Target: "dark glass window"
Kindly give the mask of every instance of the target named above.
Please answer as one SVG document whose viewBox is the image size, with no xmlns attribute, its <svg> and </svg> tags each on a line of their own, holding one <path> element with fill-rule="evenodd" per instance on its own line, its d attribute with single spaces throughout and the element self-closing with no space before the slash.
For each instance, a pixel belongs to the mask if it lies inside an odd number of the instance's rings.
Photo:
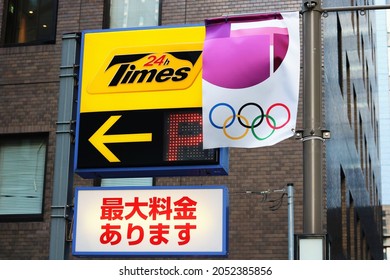
<svg viewBox="0 0 390 280">
<path fill-rule="evenodd" d="M 7 46 L 25 44 L 47 44 L 55 42 L 57 7 L 57 0 L 9 0 L 5 2 L 5 6 L 4 16 L 5 16 L 3 32 L 3 45 Z"/>
</svg>

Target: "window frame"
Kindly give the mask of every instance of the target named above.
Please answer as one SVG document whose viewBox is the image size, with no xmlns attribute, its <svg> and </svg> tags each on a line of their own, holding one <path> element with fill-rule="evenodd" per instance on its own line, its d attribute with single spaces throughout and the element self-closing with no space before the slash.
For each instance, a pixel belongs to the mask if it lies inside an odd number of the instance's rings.
<svg viewBox="0 0 390 280">
<path fill-rule="evenodd" d="M 47 167 L 48 159 L 49 137 L 49 133 L 23 133 L 19 134 L 1 134 L 0 147 L 1 149 L 1 140 L 8 140 L 31 139 L 38 139 L 42 141 L 45 146 L 44 165 L 43 171 L 42 192 L 42 199 L 41 204 L 40 213 L 36 213 L 32 214 L 28 213 L 22 214 L 0 214 L 0 223 L 5 222 L 32 222 L 43 221 L 44 215 L 45 197 L 46 189 Z"/>
<path fill-rule="evenodd" d="M 26 46 L 45 45 L 56 44 L 57 29 L 58 9 L 58 0 L 48 0 L 53 2 L 53 12 L 51 22 L 53 25 L 53 30 L 49 37 L 44 39 L 37 39 L 30 41 L 21 43 L 17 42 L 6 42 L 7 25 L 8 17 L 8 8 L 11 0 L 4 0 L 3 9 L 3 15 L 1 32 L 0 43 L 0 47 L 13 47 Z"/>
</svg>

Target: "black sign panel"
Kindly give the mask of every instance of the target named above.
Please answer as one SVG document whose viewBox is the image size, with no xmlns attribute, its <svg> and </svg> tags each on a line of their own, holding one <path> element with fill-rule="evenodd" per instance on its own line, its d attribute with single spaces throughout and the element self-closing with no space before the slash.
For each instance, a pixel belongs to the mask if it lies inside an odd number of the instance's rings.
<svg viewBox="0 0 390 280">
<path fill-rule="evenodd" d="M 81 113 L 79 119 L 76 171 L 81 176 L 87 178 L 99 174 L 103 177 L 118 177 L 119 170 L 119 177 L 128 177 L 145 175 L 145 170 L 141 172 L 135 172 L 134 168 L 139 169 L 146 168 L 159 169 L 159 167 L 177 167 L 194 166 L 193 170 L 200 164 L 204 170 L 209 166 L 212 170 L 215 166 L 219 166 L 217 173 L 221 173 L 220 169 L 221 159 L 220 149 L 211 149 L 203 150 L 202 145 L 203 141 L 202 132 L 202 117 L 201 108 L 194 108 L 184 109 L 175 109 L 140 110 L 105 112 Z M 155 175 L 151 174 L 148 176 L 174 176 L 175 172 L 169 168 L 164 172 L 159 172 Z"/>
</svg>

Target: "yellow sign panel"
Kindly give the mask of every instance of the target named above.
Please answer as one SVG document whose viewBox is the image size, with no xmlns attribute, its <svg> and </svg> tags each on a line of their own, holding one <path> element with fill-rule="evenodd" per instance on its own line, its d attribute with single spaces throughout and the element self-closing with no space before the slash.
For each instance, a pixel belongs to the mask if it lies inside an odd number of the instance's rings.
<svg viewBox="0 0 390 280">
<path fill-rule="evenodd" d="M 202 103 L 201 91 L 202 83 L 201 71 L 202 67 L 202 52 L 205 33 L 204 26 L 191 26 L 187 27 L 181 27 L 125 30 L 121 31 L 95 32 L 85 33 L 83 39 L 80 98 L 80 113 L 150 109 L 184 108 L 201 107 Z"/>
</svg>

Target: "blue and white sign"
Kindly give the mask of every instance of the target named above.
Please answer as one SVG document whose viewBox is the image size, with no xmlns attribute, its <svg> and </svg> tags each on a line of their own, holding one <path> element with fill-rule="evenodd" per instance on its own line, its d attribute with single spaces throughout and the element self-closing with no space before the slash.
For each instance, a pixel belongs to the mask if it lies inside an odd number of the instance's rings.
<svg viewBox="0 0 390 280">
<path fill-rule="evenodd" d="M 197 255 L 227 255 L 227 225 L 228 203 L 228 189 L 224 186 L 213 186 L 167 187 L 162 187 L 77 187 L 75 199 L 75 222 L 73 236 L 73 255 Z"/>
</svg>

